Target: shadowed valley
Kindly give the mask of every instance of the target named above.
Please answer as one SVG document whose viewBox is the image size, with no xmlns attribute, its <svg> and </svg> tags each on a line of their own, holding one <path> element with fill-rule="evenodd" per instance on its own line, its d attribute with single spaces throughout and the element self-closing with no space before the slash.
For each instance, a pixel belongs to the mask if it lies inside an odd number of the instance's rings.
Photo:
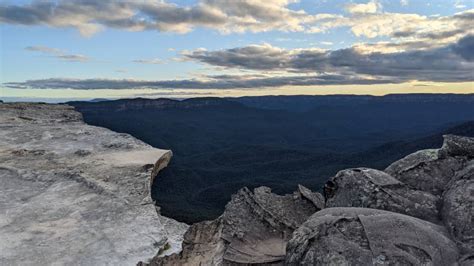
<svg viewBox="0 0 474 266">
<path fill-rule="evenodd" d="M 442 143 L 442 134 L 449 133 L 467 136 L 474 136 L 474 95 L 415 95 L 388 95 L 383 97 L 365 96 L 275 96 L 232 98 L 197 98 L 180 101 L 167 99 L 131 99 L 91 102 L 71 102 L 83 115 L 87 123 L 130 134 L 155 147 L 172 150 L 174 155 L 170 165 L 159 174 L 153 185 L 152 196 L 160 207 L 162 214 L 188 223 L 216 218 L 221 214 L 231 195 L 243 187 L 269 186 L 277 194 L 293 192 L 299 183 L 317 192 L 323 184 L 340 169 L 361 166 L 383 169 L 392 162 L 420 149 L 439 147 Z"/>
</svg>

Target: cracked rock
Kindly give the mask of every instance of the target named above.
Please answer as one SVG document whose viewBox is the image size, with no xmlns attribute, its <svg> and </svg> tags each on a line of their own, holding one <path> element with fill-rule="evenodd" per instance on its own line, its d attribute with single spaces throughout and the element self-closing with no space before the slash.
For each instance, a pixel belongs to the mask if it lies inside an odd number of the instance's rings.
<svg viewBox="0 0 474 266">
<path fill-rule="evenodd" d="M 286 265 L 374 265 L 378 264 L 391 265 L 452 265 L 457 262 L 459 255 L 455 243 L 449 239 L 448 234 L 443 227 L 409 216 L 381 210 L 358 208 L 329 208 L 316 213 L 294 232 L 293 236 L 288 243 L 285 261 Z"/>
<path fill-rule="evenodd" d="M 326 192 L 326 207 L 360 207 L 386 210 L 405 214 L 429 221 L 439 223 L 438 210 L 439 198 L 427 192 L 413 189 L 386 173 L 378 170 L 365 168 L 356 168 L 341 171 L 334 177 L 329 180 L 326 189 L 330 186 L 332 189 L 331 195 Z"/>
</svg>

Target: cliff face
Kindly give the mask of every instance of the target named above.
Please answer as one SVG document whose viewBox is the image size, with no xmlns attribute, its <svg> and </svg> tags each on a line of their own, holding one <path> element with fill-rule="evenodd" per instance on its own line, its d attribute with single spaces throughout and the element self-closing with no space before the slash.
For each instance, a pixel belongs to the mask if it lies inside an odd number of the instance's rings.
<svg viewBox="0 0 474 266">
<path fill-rule="evenodd" d="M 392 164 L 383 171 L 366 168 L 356 168 L 343 170 L 329 180 L 324 187 L 324 197 L 301 186 L 295 194 L 283 196 L 272 194 L 268 188 L 257 188 L 252 192 L 245 188 L 239 191 L 228 204 L 223 215 L 214 221 L 192 225 L 185 235 L 182 252 L 166 257 L 155 257 L 150 265 L 234 265 L 238 264 L 253 265 L 269 264 L 274 265 L 468 265 L 474 264 L 474 138 L 446 135 L 441 149 L 418 151 Z"/>
<path fill-rule="evenodd" d="M 182 235 L 188 229 L 186 225 L 159 215 L 150 197 L 151 178 L 168 164 L 172 152 L 154 148 L 128 135 L 85 124 L 80 114 L 70 106 L 42 104 L 0 104 L 0 265 L 105 265 L 132 265 L 139 261 L 146 261 L 157 254 L 161 248 L 164 255 L 179 251 L 181 247 Z"/>
</svg>

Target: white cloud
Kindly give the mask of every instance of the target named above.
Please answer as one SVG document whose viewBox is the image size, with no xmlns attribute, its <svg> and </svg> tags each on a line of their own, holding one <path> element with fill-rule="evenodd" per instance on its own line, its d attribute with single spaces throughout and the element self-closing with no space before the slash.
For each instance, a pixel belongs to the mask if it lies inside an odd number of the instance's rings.
<svg viewBox="0 0 474 266">
<path fill-rule="evenodd" d="M 162 64 L 166 63 L 162 60 L 158 58 L 153 58 L 151 59 L 141 59 L 133 60 L 133 62 L 143 64 Z"/>
<path fill-rule="evenodd" d="M 456 0 L 454 6 L 455 8 L 460 9 L 466 8 L 466 6 L 463 2 L 462 0 Z"/>
<path fill-rule="evenodd" d="M 372 0 L 365 4 L 357 4 L 351 3 L 346 6 L 346 10 L 350 13 L 359 13 L 363 14 L 372 13 L 377 13 L 382 7 L 381 3 L 377 0 Z"/>
<path fill-rule="evenodd" d="M 328 46 L 333 45 L 333 42 L 327 41 L 321 41 L 320 44 Z"/>
</svg>

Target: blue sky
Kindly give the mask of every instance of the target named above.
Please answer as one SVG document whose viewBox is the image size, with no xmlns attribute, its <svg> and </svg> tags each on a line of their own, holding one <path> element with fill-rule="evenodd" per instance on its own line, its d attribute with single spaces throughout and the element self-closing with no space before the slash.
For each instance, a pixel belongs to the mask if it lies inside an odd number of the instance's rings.
<svg viewBox="0 0 474 266">
<path fill-rule="evenodd" d="M 175 1 L 101 1 L 82 1 L 0 1 L 1 67 L 0 97 L 61 98 L 130 97 L 138 95 L 177 97 L 209 95 L 228 96 L 278 94 L 316 94 L 355 93 L 384 94 L 394 92 L 452 92 L 473 93 L 472 26 L 474 15 L 474 1 L 423 1 L 419 0 L 395 1 L 327 1 L 319 0 L 229 1 L 223 0 Z M 447 58 L 440 65 L 459 55 L 459 64 L 433 69 L 429 66 L 413 65 L 410 59 L 416 51 L 424 57 L 441 55 Z M 386 71 L 379 71 L 377 64 L 362 68 L 355 66 L 348 67 L 336 55 L 344 52 L 362 62 L 381 60 L 380 67 L 384 67 L 383 62 L 391 61 Z M 408 68 L 419 72 L 420 77 L 404 73 L 397 77 L 393 69 Z M 125 86 L 116 86 L 118 80 L 133 80 Z M 301 83 L 293 81 L 298 77 L 310 80 Z M 442 77 L 434 76 L 435 71 L 446 74 Z M 116 20 L 110 22 L 111 15 L 117 15 Z M 84 11 L 92 7 L 97 13 Z M 130 27 L 130 21 L 141 26 Z M 183 81 L 195 82 L 183 86 Z M 159 83 L 143 83 L 145 80 Z"/>
</svg>

